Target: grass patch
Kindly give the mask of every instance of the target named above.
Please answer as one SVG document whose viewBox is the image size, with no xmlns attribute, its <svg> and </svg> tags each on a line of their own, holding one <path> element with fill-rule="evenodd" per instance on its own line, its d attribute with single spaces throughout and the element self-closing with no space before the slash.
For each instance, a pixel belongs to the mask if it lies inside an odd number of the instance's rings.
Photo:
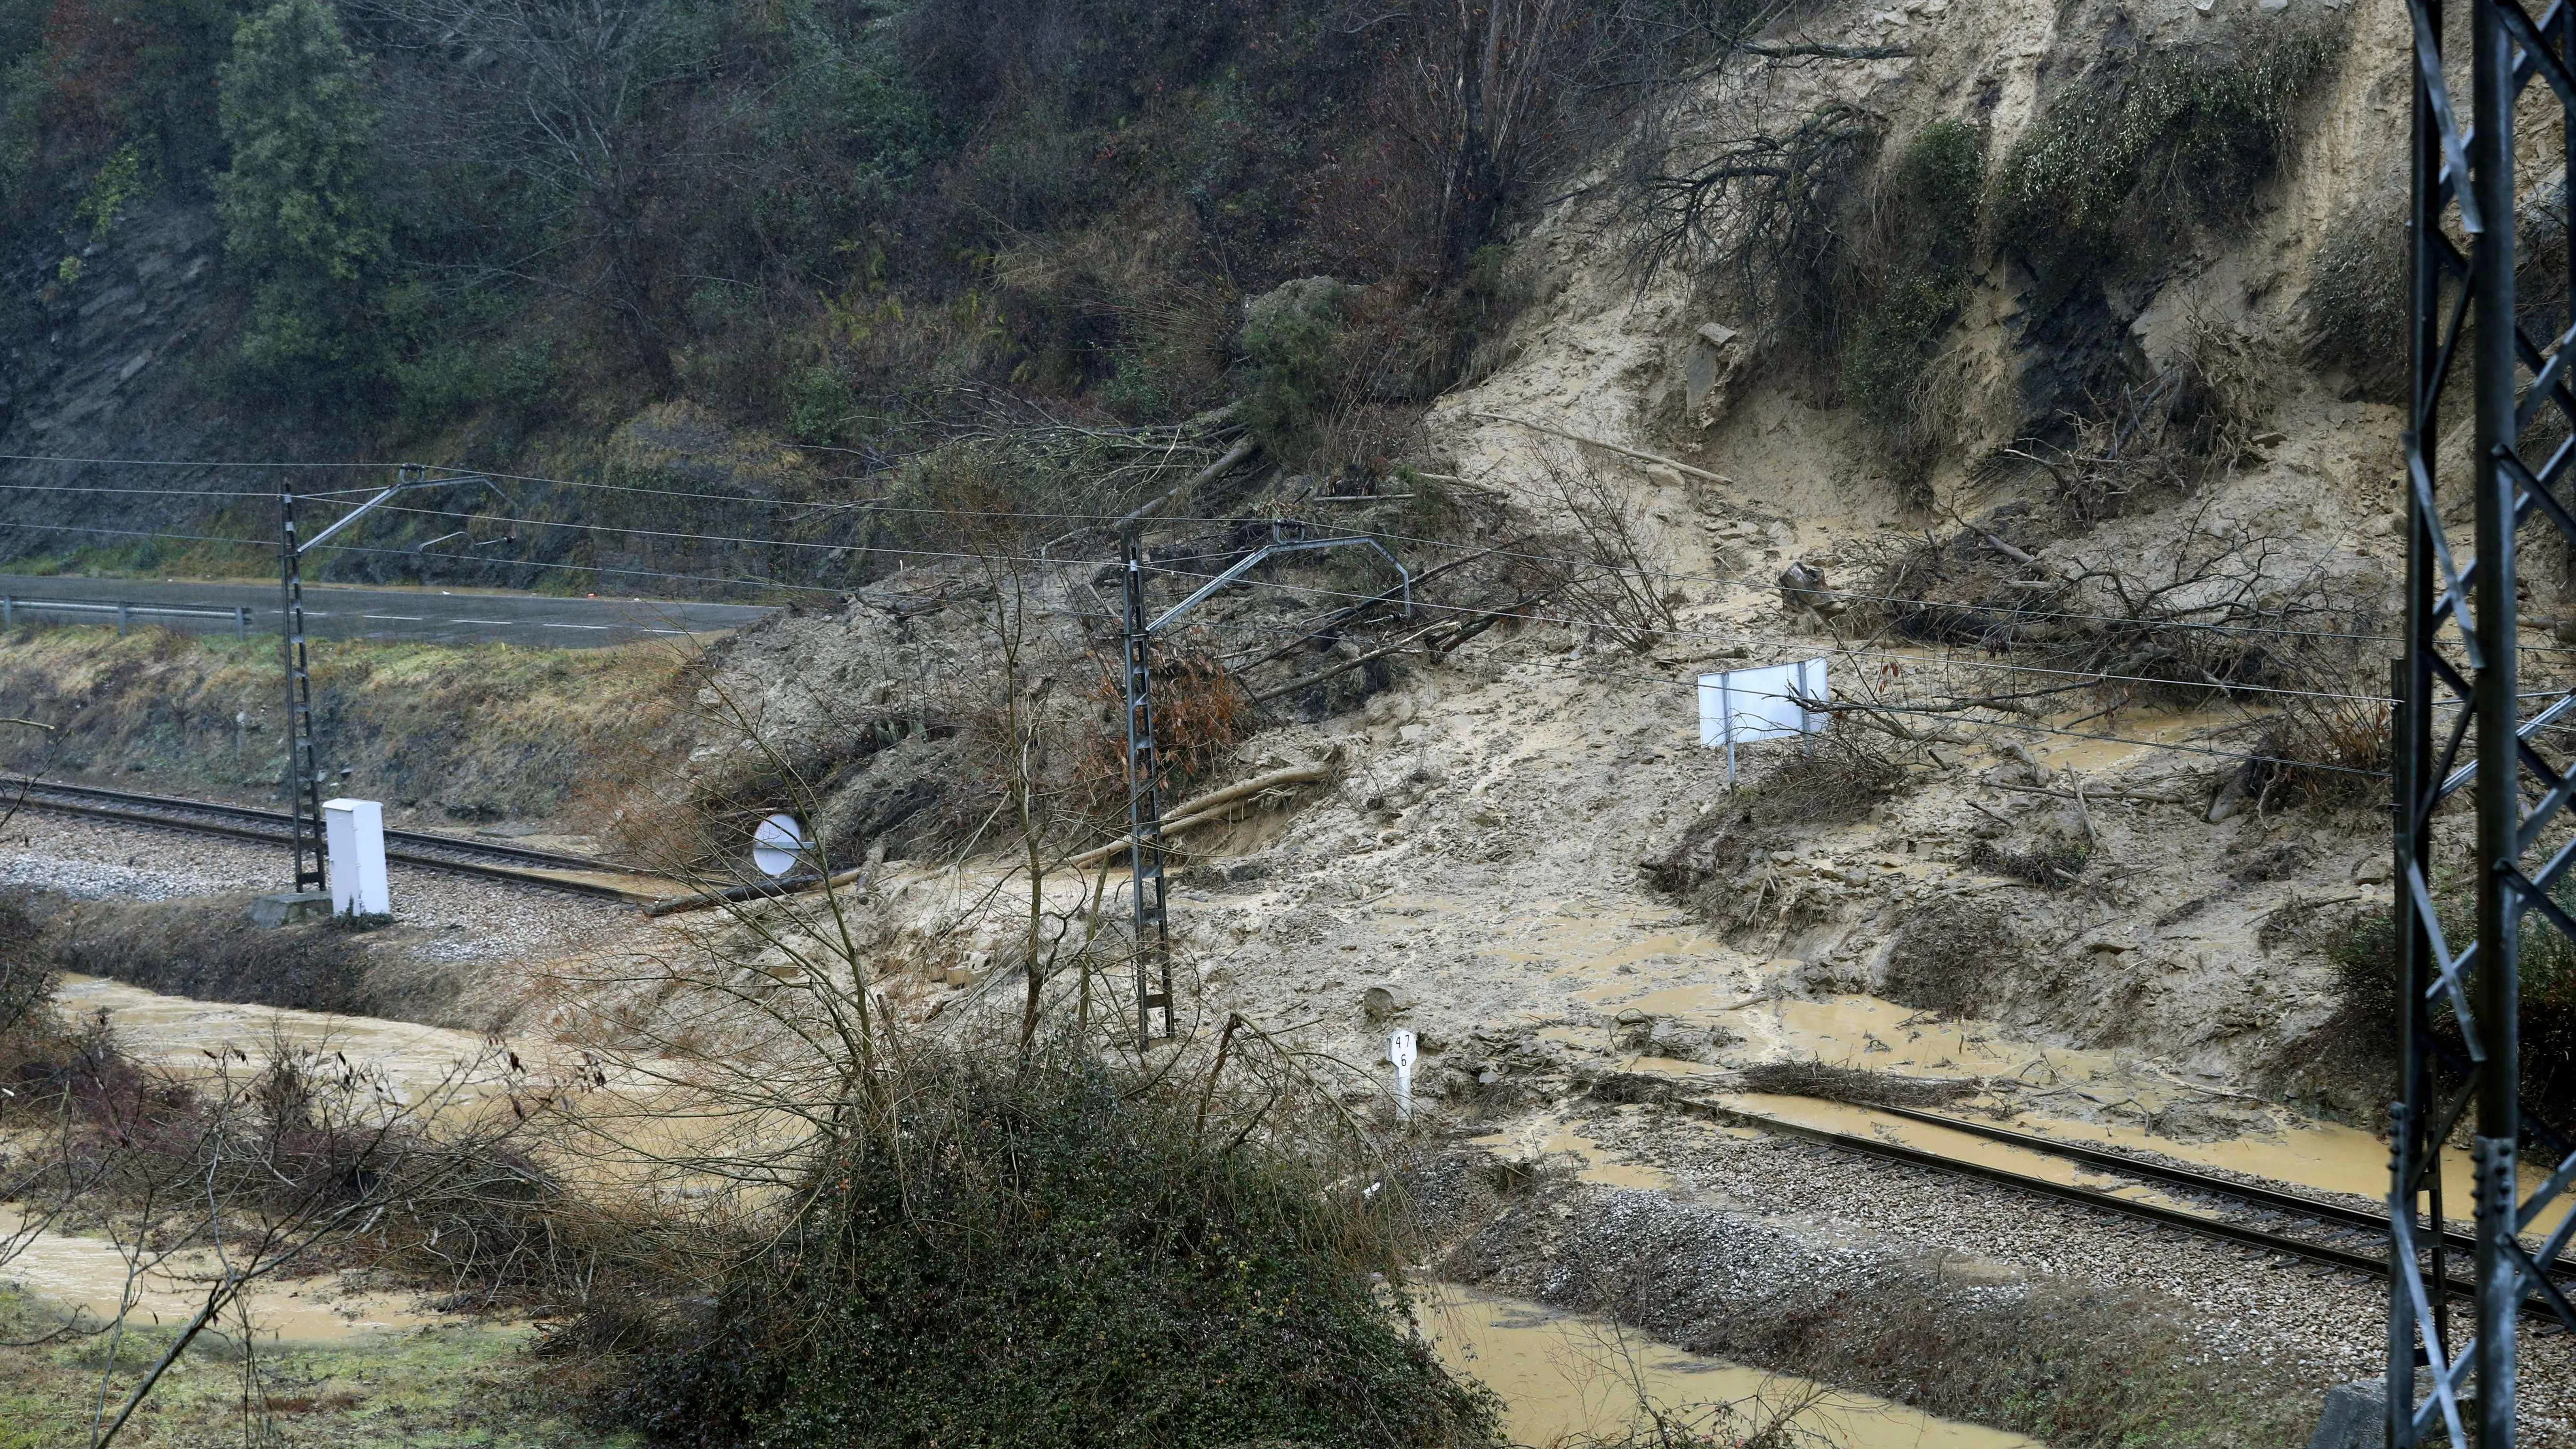
<svg viewBox="0 0 2576 1449">
<path fill-rule="evenodd" d="M 316 923 L 269 929 L 250 923 L 247 896 L 145 903 L 94 902 L 71 905 L 50 924 L 45 945 L 51 963 L 63 970 L 118 980 L 154 991 L 206 1001 L 238 1002 L 353 1015 L 384 1015 L 386 1005 L 367 981 L 368 956 L 356 933 L 342 923 Z"/>
<path fill-rule="evenodd" d="M 469 1324 L 365 1336 L 343 1343 L 254 1343 L 257 1386 L 246 1396 L 244 1356 L 238 1341 L 200 1342 L 165 1375 L 142 1418 L 119 1440 L 140 1446 L 240 1443 L 247 1419 L 281 1441 L 372 1448 L 443 1449 L 472 1445 L 495 1449 L 601 1449 L 632 1440 L 580 1426 L 523 1352 L 528 1332 Z M 80 1339 L 32 1347 L 0 1348 L 0 1449 L 52 1449 L 86 1442 L 101 1370 L 108 1366 L 103 1339 Z M 135 1327 L 115 1348 L 115 1369 L 128 1384 L 168 1348 L 175 1327 Z M 0 1333 L 14 1342 L 44 1332 L 57 1321 L 16 1289 L 0 1288 Z"/>
<path fill-rule="evenodd" d="M 350 792 L 470 821 L 556 814 L 592 790 L 611 788 L 619 771 L 653 768 L 680 658 L 657 645 L 578 651 L 322 639 L 312 649 L 317 728 L 327 769 L 351 769 Z M 51 736 L 11 731 L 7 767 L 102 779 L 138 777 L 195 793 L 271 795 L 283 773 L 284 745 L 276 640 L 187 635 L 159 629 L 49 628 L 0 633 L 0 699 L 8 712 L 56 726 Z"/>
</svg>

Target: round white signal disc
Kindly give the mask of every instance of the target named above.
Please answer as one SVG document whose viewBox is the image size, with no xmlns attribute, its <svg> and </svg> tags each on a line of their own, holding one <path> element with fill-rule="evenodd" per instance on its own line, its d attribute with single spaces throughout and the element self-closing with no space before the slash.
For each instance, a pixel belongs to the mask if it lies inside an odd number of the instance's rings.
<svg viewBox="0 0 2576 1449">
<path fill-rule="evenodd" d="M 758 869 L 773 878 L 786 876 L 800 865 L 809 846 L 801 824 L 795 817 L 782 813 L 767 816 L 753 832 L 753 862 Z"/>
</svg>

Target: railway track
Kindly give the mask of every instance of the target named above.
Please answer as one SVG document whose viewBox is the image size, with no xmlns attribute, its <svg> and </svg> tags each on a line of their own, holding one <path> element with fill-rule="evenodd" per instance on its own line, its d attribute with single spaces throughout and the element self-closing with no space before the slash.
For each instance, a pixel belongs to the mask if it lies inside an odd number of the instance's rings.
<svg viewBox="0 0 2576 1449">
<path fill-rule="evenodd" d="M 2384 1279 L 2388 1273 L 2387 1224 L 2378 1213 L 2337 1203 L 1937 1113 L 1868 1104 L 1864 1110 L 2010 1146 L 2089 1168 L 2248 1206 L 2267 1213 L 2296 1216 L 2331 1229 L 2368 1232 L 2379 1240 L 2375 1252 L 2320 1242 L 2203 1213 L 1949 1155 L 1923 1148 L 1712 1103 L 1690 1102 L 1684 1110 L 1762 1131 L 1793 1135 L 1888 1160 L 1974 1178 L 2302 1260 Z M 2454 1297 L 2474 1299 L 2474 1285 L 2459 1273 L 2474 1261 L 2474 1238 L 2446 1227 L 2441 1236 L 2452 1271 L 2441 1286 Z M 2576 1271 L 2562 1266 L 2551 1274 L 2563 1291 L 2576 1290 Z"/>
<path fill-rule="evenodd" d="M 621 900 L 653 900 L 663 894 L 650 887 L 657 879 L 625 866 L 574 855 L 500 843 L 464 840 L 432 833 L 388 829 L 385 834 L 389 861 Z M 291 817 L 283 812 L 229 804 L 20 779 L 0 782 L 0 797 L 26 808 L 283 845 L 290 842 Z M 631 886 L 594 878 L 603 876 L 628 877 Z"/>
</svg>

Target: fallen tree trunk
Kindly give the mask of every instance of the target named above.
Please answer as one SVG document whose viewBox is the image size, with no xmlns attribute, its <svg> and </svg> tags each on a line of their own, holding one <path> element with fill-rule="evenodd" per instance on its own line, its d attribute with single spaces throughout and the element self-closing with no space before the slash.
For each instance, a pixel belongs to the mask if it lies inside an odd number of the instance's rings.
<svg viewBox="0 0 2576 1449">
<path fill-rule="evenodd" d="M 1262 791 L 1286 785 L 1319 782 L 1330 777 L 1330 766 L 1320 761 L 1273 771 L 1192 799 L 1175 808 L 1160 830 L 1167 835 L 1218 820 L 1222 807 Z M 1093 865 L 1131 847 L 1134 838 L 1130 836 L 1080 853 L 1064 863 L 1066 867 L 1078 869 Z"/>
<path fill-rule="evenodd" d="M 1556 426 L 1496 413 L 1470 412 L 1469 416 L 1483 420 L 1507 423 L 1601 449 L 1635 460 L 1669 467 L 1688 476 L 1731 487 L 1735 480 L 1663 455 L 1578 433 Z"/>
<path fill-rule="evenodd" d="M 864 879 L 870 867 L 862 866 L 823 877 L 806 877 L 754 883 L 652 902 L 645 907 L 646 916 L 657 918 L 757 900 L 779 898 L 852 883 Z"/>
</svg>

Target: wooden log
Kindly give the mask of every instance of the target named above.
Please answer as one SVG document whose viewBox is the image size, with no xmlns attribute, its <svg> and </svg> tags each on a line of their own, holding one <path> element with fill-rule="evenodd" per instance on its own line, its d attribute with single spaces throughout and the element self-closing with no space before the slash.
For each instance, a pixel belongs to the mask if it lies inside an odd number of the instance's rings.
<svg viewBox="0 0 2576 1449">
<path fill-rule="evenodd" d="M 862 880 L 870 868 L 863 866 L 836 873 L 828 878 L 762 882 L 652 902 L 645 907 L 645 915 L 658 918 L 762 899 L 775 899 L 848 884 Z"/>
<path fill-rule="evenodd" d="M 1175 808 L 1161 827 L 1165 835 L 1217 820 L 1218 808 L 1254 794 L 1284 785 L 1319 782 L 1330 777 L 1330 766 L 1320 761 L 1272 771 L 1187 801 Z M 1064 862 L 1068 868 L 1082 869 L 1130 848 L 1132 836 L 1084 851 Z"/>
<path fill-rule="evenodd" d="M 1468 416 L 1483 420 L 1507 423 L 1601 449 L 1635 460 L 1669 467 L 1688 476 L 1731 487 L 1734 480 L 1666 456 L 1581 434 L 1559 427 L 1501 414 L 1470 411 Z"/>
</svg>

